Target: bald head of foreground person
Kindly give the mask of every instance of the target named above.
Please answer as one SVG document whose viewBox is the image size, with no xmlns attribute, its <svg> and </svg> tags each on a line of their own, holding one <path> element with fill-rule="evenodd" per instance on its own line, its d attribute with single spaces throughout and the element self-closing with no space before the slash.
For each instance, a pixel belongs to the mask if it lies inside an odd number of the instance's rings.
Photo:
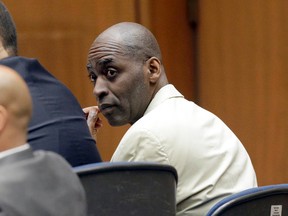
<svg viewBox="0 0 288 216">
<path fill-rule="evenodd" d="M 2 151 L 22 145 L 27 142 L 27 130 L 29 122 L 31 117 L 32 111 L 32 101 L 29 92 L 28 88 L 25 83 L 23 79 L 13 70 L 5 66 L 0 66 L 0 125 L 0 151 Z"/>
<path fill-rule="evenodd" d="M 32 100 L 27 86 L 24 80 L 13 70 L 5 66 L 0 66 L 0 163 L 0 215 L 13 215 L 30 216 L 49 215 L 54 216 L 58 215 L 83 216 L 87 215 L 86 199 L 84 190 L 78 177 L 72 170 L 71 166 L 60 156 L 52 152 L 40 150 L 34 152 L 27 141 L 28 126 L 32 113 Z"/>
</svg>

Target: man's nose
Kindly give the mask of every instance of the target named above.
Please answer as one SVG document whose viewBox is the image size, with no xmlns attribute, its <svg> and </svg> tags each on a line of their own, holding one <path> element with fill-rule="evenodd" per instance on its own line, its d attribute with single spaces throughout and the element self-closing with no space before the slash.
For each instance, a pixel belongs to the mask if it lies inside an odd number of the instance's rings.
<svg viewBox="0 0 288 216">
<path fill-rule="evenodd" d="M 95 95 L 97 100 L 99 101 L 108 94 L 109 90 L 108 92 L 107 82 L 108 81 L 106 81 L 100 77 L 98 77 L 95 83 L 95 85 L 93 91 L 94 95 Z"/>
</svg>

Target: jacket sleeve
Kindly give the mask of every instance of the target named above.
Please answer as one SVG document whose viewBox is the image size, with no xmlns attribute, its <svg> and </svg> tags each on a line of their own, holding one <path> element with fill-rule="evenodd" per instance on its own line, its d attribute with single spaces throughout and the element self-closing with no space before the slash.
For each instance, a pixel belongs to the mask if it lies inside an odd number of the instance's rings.
<svg viewBox="0 0 288 216">
<path fill-rule="evenodd" d="M 169 162 L 166 151 L 165 152 L 165 147 L 162 143 L 157 136 L 147 129 L 142 128 L 136 130 L 128 131 L 123 138 L 117 148 L 113 155 L 111 160 L 112 162 L 119 161 L 143 161 L 156 162 L 164 164 L 169 164 Z"/>
</svg>

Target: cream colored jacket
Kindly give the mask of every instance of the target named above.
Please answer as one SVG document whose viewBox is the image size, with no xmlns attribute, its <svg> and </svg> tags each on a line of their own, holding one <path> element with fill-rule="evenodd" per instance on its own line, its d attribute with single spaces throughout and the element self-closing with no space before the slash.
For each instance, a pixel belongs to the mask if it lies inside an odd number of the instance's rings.
<svg viewBox="0 0 288 216">
<path fill-rule="evenodd" d="M 147 109 L 144 116 L 131 126 L 122 139 L 110 161 L 150 161 L 157 162 L 174 166 L 178 173 L 177 198 L 177 216 L 195 215 L 204 216 L 215 203 L 226 196 L 245 189 L 257 186 L 256 175 L 249 156 L 241 143 L 231 130 L 217 117 L 213 114 L 205 110 L 194 103 L 185 99 L 173 86 L 169 84 L 164 87 L 157 93 Z"/>
</svg>

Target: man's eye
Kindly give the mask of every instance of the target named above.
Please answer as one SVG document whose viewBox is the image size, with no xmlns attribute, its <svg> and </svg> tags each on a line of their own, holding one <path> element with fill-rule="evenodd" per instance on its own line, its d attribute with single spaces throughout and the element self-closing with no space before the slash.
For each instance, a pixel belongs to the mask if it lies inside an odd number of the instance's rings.
<svg viewBox="0 0 288 216">
<path fill-rule="evenodd" d="M 93 83 L 95 83 L 97 78 L 95 74 L 91 73 L 90 72 L 89 77 L 90 81 Z"/>
<path fill-rule="evenodd" d="M 116 77 L 118 73 L 118 72 L 114 69 L 109 68 L 109 70 L 108 68 L 106 72 L 106 76 L 108 79 L 112 79 Z"/>
</svg>

